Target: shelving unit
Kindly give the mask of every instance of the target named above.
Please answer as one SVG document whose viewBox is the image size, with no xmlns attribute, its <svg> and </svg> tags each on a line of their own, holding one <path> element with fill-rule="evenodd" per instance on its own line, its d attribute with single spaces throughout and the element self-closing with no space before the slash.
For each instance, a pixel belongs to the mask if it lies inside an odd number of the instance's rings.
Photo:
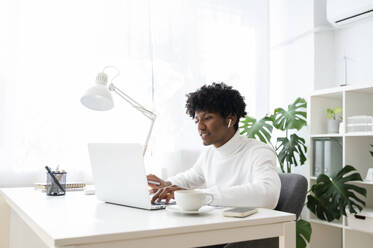
<svg viewBox="0 0 373 248">
<path fill-rule="evenodd" d="M 367 115 L 373 116 L 373 84 L 365 86 L 348 86 L 324 90 L 315 91 L 310 97 L 309 102 L 308 117 L 308 121 L 310 129 L 310 146 L 308 152 L 308 156 L 310 167 L 310 175 L 309 179 L 310 187 L 315 183 L 317 178 L 314 174 L 314 149 L 313 144 L 315 139 L 326 138 L 338 139 L 342 145 L 342 162 L 341 167 L 348 165 L 355 167 L 364 179 L 367 173 L 368 168 L 373 168 L 373 159 L 369 152 L 373 148 L 369 145 L 373 143 L 373 132 L 347 132 L 346 124 L 341 133 L 335 134 L 327 134 L 327 125 L 326 108 L 342 107 L 343 111 L 343 120 L 347 120 L 348 116 Z M 330 223 L 320 220 L 310 212 L 308 218 L 312 225 L 313 231 L 310 247 L 326 247 L 331 248 L 338 247 L 349 248 L 372 247 L 373 241 L 373 228 L 369 229 L 358 229 L 354 228 L 349 225 L 349 218 L 355 217 L 343 217 L 338 221 Z M 373 208 L 373 182 L 368 181 L 358 182 L 356 184 L 367 189 L 366 208 Z"/>
</svg>

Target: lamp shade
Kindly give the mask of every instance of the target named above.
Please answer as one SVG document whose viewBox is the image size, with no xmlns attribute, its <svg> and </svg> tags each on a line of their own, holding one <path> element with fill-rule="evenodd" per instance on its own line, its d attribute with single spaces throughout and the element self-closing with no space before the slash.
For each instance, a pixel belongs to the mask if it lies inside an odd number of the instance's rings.
<svg viewBox="0 0 373 248">
<path fill-rule="evenodd" d="M 95 86 L 87 90 L 84 96 L 80 100 L 83 105 L 90 109 L 100 111 L 104 111 L 112 109 L 114 105 L 113 102 L 112 96 L 108 88 L 104 85 L 100 84 L 96 84 Z"/>
</svg>

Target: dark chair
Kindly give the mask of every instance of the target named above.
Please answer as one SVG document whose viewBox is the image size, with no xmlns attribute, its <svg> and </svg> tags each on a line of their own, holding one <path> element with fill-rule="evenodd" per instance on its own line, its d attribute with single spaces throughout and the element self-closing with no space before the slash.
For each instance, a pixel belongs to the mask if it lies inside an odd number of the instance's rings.
<svg viewBox="0 0 373 248">
<path fill-rule="evenodd" d="M 279 201 L 275 209 L 280 211 L 292 213 L 296 214 L 297 220 L 303 208 L 307 192 L 308 183 L 305 177 L 301 175 L 297 174 L 279 174 L 281 182 L 281 188 Z M 268 238 L 264 239 L 231 243 L 224 246 L 224 248 L 275 248 L 279 247 L 279 238 Z"/>
</svg>

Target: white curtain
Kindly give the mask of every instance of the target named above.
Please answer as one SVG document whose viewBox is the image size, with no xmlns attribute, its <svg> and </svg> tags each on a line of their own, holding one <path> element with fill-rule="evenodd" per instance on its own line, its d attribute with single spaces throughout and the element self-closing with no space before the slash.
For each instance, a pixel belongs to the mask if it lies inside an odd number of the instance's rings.
<svg viewBox="0 0 373 248">
<path fill-rule="evenodd" d="M 114 81 L 115 85 L 159 115 L 153 133 L 148 161 L 153 161 L 153 167 L 161 167 L 159 157 L 166 153 L 184 149 L 199 149 L 201 144 L 193 122 L 185 113 L 185 95 L 204 84 L 223 81 L 235 87 L 246 97 L 247 111 L 254 115 L 258 108 L 257 90 L 258 68 L 258 29 L 268 28 L 263 23 L 266 5 L 253 1 L 237 0 L 233 1 L 161 0 L 154 1 L 148 0 L 32 0 L 9 0 L 0 2 L 0 113 L 0 186 L 30 185 L 35 182 L 45 180 L 44 165 L 59 166 L 68 172 L 68 181 L 91 181 L 90 168 L 87 149 L 87 142 L 144 142 L 149 124 L 148 120 L 114 95 L 115 108 L 107 112 L 94 112 L 83 107 L 78 100 L 86 89 L 93 85 L 96 74 L 106 65 L 114 65 L 121 70 L 121 76 Z"/>
<path fill-rule="evenodd" d="M 265 4 L 252 1 L 236 1 L 160 0 L 151 2 L 151 15 L 152 41 L 154 53 L 155 103 L 156 110 L 159 114 L 155 127 L 156 135 L 153 139 L 153 158 L 151 165 L 157 168 L 163 167 L 168 170 L 168 176 L 183 170 L 192 165 L 193 160 L 187 157 L 203 147 L 194 122 L 185 112 L 186 93 L 192 92 L 203 85 L 215 82 L 225 82 L 241 92 L 245 96 L 247 105 L 247 112 L 254 116 L 257 110 L 256 83 L 259 83 L 257 75 L 258 70 L 257 65 L 259 59 L 257 53 L 258 29 L 265 29 L 264 21 L 266 17 L 257 13 L 257 9 L 265 10 Z M 267 99 L 261 99 L 264 103 Z"/>
</svg>

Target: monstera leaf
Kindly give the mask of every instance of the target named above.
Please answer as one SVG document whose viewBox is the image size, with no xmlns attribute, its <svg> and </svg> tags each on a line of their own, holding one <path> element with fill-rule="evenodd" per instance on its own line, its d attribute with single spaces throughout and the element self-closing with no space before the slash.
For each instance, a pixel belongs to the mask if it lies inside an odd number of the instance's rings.
<svg viewBox="0 0 373 248">
<path fill-rule="evenodd" d="M 266 143 L 270 143 L 271 135 L 273 128 L 271 124 L 272 120 L 271 118 L 267 116 L 263 118 L 258 121 L 254 118 L 247 115 L 245 119 L 241 121 L 244 125 L 239 128 L 242 128 L 241 134 L 245 134 L 247 137 L 252 138 L 259 138 L 262 142 Z"/>
<path fill-rule="evenodd" d="M 332 221 L 341 217 L 341 215 L 346 215 L 346 209 L 347 207 L 350 213 L 357 213 L 357 208 L 360 212 L 365 205 L 365 202 L 358 197 L 355 192 L 365 197 L 366 197 L 366 189 L 350 183 L 348 182 L 358 181 L 362 181 L 361 177 L 354 167 L 347 165 L 335 176 L 331 180 L 327 175 L 322 174 L 317 178 L 317 182 L 311 188 L 312 193 L 307 196 L 307 206 L 319 219 L 323 220 Z"/>
<path fill-rule="evenodd" d="M 296 153 L 298 154 L 300 164 L 302 165 L 304 164 L 306 160 L 306 156 L 305 155 L 307 151 L 307 148 L 305 144 L 305 140 L 297 135 L 296 134 L 292 134 L 291 136 L 290 134 L 290 140 L 286 137 L 281 137 L 277 139 L 277 143 L 279 144 L 276 149 L 276 151 L 278 154 L 278 159 L 279 159 L 282 172 L 285 172 L 284 168 L 284 164 L 286 164 L 288 174 L 289 173 L 291 172 L 291 165 L 293 165 L 297 166 L 298 164 L 297 160 Z"/>
<path fill-rule="evenodd" d="M 310 223 L 304 220 L 301 219 L 296 222 L 296 247 L 299 248 L 305 248 L 310 241 L 311 236 L 312 232 L 312 228 Z"/>
<path fill-rule="evenodd" d="M 307 105 L 306 101 L 302 98 L 297 98 L 293 104 L 288 105 L 288 109 L 286 112 L 283 108 L 279 108 L 275 109 L 274 114 L 274 119 L 273 124 L 276 129 L 284 130 L 293 129 L 299 130 L 304 126 L 306 126 L 307 114 L 306 109 Z"/>
</svg>

